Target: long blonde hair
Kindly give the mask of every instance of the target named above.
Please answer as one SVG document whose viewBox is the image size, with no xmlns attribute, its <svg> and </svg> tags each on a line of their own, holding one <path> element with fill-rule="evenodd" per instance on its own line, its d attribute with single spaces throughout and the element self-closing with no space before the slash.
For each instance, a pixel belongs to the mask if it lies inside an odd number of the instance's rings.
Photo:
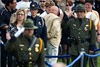
<svg viewBox="0 0 100 67">
<path fill-rule="evenodd" d="M 15 25 L 17 24 L 17 16 L 19 12 L 23 11 L 24 13 L 24 20 L 22 21 L 26 20 L 27 16 L 27 14 L 25 10 L 25 9 L 20 8 L 20 9 L 17 10 L 16 13 L 13 14 L 10 19 L 10 22 Z"/>
</svg>

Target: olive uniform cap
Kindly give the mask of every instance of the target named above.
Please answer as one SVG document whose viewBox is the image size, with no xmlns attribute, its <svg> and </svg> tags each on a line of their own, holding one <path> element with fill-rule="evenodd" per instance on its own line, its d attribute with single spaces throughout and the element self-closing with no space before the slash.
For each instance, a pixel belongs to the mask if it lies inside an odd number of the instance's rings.
<svg viewBox="0 0 100 67">
<path fill-rule="evenodd" d="M 25 29 L 38 29 L 38 27 L 34 25 L 34 21 L 30 19 L 28 19 L 24 21 L 24 25 L 23 25 Z"/>
<path fill-rule="evenodd" d="M 79 11 L 85 11 L 85 5 L 81 4 L 80 4 L 76 6 L 76 12 Z"/>
</svg>

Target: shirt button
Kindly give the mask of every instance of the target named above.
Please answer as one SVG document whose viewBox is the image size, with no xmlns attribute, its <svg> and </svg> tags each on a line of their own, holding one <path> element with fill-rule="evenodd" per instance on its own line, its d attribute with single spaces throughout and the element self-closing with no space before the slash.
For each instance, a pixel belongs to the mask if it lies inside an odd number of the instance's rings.
<svg viewBox="0 0 100 67">
<path fill-rule="evenodd" d="M 31 51 L 33 49 L 29 48 L 28 51 Z"/>
<path fill-rule="evenodd" d="M 31 51 L 29 54 L 30 55 L 32 55 Z"/>
<path fill-rule="evenodd" d="M 33 57 L 29 57 L 30 61 L 32 58 Z"/>
<path fill-rule="evenodd" d="M 79 33 L 80 35 L 80 32 Z"/>
<path fill-rule="evenodd" d="M 22 51 L 23 49 L 24 48 L 19 49 Z"/>
<path fill-rule="evenodd" d="M 78 39 L 80 38 L 79 36 Z"/>
</svg>

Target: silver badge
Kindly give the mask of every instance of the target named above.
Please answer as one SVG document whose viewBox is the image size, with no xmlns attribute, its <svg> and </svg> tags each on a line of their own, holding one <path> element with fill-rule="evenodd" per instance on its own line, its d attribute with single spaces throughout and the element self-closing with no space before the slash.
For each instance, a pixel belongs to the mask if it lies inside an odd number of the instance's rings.
<svg viewBox="0 0 100 67">
<path fill-rule="evenodd" d="M 85 25 L 88 27 L 90 25 Z"/>
<path fill-rule="evenodd" d="M 73 26 L 76 26 L 76 24 L 73 24 Z"/>
<path fill-rule="evenodd" d="M 41 25 L 40 21 L 38 24 Z"/>
<path fill-rule="evenodd" d="M 84 29 L 86 32 L 88 30 L 86 26 Z"/>
<path fill-rule="evenodd" d="M 34 3 L 32 6 L 33 7 L 35 7 Z"/>
</svg>

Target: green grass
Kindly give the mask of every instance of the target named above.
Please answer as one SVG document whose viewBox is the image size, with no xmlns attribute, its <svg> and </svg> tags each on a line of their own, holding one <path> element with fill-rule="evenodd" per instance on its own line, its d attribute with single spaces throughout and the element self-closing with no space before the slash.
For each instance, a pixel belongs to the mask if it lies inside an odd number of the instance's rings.
<svg viewBox="0 0 100 67">
<path fill-rule="evenodd" d="M 98 58 L 98 67 L 100 67 L 100 55 Z M 59 57 L 58 62 L 62 62 L 61 57 L 60 59 Z M 88 62 L 87 67 L 89 67 L 89 63 Z M 98 52 L 99 54 L 100 52 L 100 51 Z M 67 64 L 67 59 L 66 62 Z M 71 63 L 71 62 L 70 61 L 70 63 Z"/>
<path fill-rule="evenodd" d="M 100 67 L 100 57 L 99 55 L 98 62 L 98 67 Z M 99 53 L 100 53 L 100 52 L 99 51 Z"/>
</svg>

